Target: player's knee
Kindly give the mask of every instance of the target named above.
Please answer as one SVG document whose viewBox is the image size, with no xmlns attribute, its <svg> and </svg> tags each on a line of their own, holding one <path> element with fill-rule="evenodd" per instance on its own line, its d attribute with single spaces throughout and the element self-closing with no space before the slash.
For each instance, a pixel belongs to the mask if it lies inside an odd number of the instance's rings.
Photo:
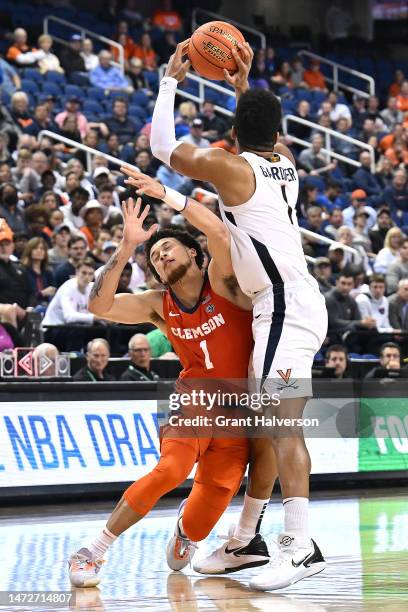
<svg viewBox="0 0 408 612">
<path fill-rule="evenodd" d="M 152 472 L 155 479 L 157 479 L 164 483 L 169 490 L 171 490 L 175 488 L 184 482 L 187 478 L 191 470 L 190 466 L 187 467 L 183 465 L 177 464 L 172 464 L 171 467 L 162 465 L 159 463 Z"/>
</svg>

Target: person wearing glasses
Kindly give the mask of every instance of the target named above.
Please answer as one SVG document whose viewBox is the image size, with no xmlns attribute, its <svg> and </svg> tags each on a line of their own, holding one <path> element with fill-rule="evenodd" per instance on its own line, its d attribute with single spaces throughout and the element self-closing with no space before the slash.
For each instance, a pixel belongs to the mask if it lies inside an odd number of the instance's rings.
<svg viewBox="0 0 408 612">
<path fill-rule="evenodd" d="M 155 372 L 150 369 L 151 351 L 150 345 L 145 335 L 141 333 L 138 333 L 130 338 L 128 347 L 129 357 L 131 362 L 126 370 L 122 374 L 120 378 L 121 381 L 151 381 L 158 380 L 159 376 Z"/>
</svg>

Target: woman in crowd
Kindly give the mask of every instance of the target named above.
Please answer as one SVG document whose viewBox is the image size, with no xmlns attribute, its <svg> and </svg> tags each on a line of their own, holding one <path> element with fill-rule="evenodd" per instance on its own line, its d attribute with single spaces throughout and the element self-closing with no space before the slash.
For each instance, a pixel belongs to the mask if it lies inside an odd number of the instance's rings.
<svg viewBox="0 0 408 612">
<path fill-rule="evenodd" d="M 43 238 L 39 237 L 34 237 L 28 241 L 22 256 L 21 262 L 26 270 L 30 285 L 30 291 L 36 298 L 37 305 L 47 305 L 56 292 L 56 288 L 54 284 L 53 274 L 48 267 L 48 248 Z"/>
<path fill-rule="evenodd" d="M 400 247 L 401 247 L 404 237 L 403 232 L 397 227 L 393 227 L 388 231 L 384 242 L 384 246 L 377 255 L 374 262 L 374 271 L 379 274 L 386 274 L 390 265 L 396 261 L 398 257 Z"/>
</svg>

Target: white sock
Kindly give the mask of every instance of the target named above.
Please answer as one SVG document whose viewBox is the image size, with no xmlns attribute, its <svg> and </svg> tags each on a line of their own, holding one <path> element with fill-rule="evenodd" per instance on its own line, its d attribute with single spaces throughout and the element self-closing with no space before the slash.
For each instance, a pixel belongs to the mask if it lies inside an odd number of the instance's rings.
<svg viewBox="0 0 408 612">
<path fill-rule="evenodd" d="M 262 519 L 267 506 L 269 502 L 269 498 L 265 500 L 253 498 L 245 494 L 244 505 L 240 515 L 239 521 L 234 533 L 234 538 L 244 542 L 249 542 L 259 531 Z"/>
<path fill-rule="evenodd" d="M 304 497 L 291 497 L 283 500 L 284 512 L 284 531 L 296 535 L 298 542 L 301 547 L 310 547 L 310 540 L 308 520 L 308 509 L 309 499 Z"/>
<path fill-rule="evenodd" d="M 98 537 L 88 546 L 89 551 L 91 552 L 94 559 L 102 559 L 106 551 L 113 543 L 117 538 L 117 537 L 108 530 L 105 526 L 102 531 Z"/>
</svg>

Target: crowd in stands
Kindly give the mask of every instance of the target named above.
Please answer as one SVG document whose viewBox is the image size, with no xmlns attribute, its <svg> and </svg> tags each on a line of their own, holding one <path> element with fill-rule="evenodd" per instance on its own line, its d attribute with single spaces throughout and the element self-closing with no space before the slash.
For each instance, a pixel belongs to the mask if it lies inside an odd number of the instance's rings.
<svg viewBox="0 0 408 612">
<path fill-rule="evenodd" d="M 75 145 L 81 143 L 126 162 L 189 196 L 197 186 L 212 191 L 211 186 L 187 179 L 152 157 L 149 142 L 151 116 L 159 79 L 157 69 L 168 58 L 183 35 L 183 19 L 167 5 L 153 15 L 148 27 L 125 10 L 115 25 L 115 40 L 123 47 L 124 71 L 118 66 L 119 54 L 117 46 L 94 49 L 92 40 L 73 33 L 66 45 L 55 45 L 52 37 L 44 33 L 35 42 L 23 28 L 17 28 L 0 63 L 0 281 L 0 351 L 23 345 L 25 323 L 31 312 L 40 313 L 45 340 L 61 351 L 84 351 L 88 365 L 75 376 L 76 380 L 110 380 L 103 375 L 112 349 L 106 337 L 111 324 L 96 320 L 87 309 L 87 300 L 95 272 L 106 263 L 122 237 L 123 228 L 120 201 L 130 195 L 116 164 L 96 153 L 89 167 L 87 154 Z M 283 112 L 313 122 L 316 127 L 294 122 L 282 140 L 292 148 L 301 180 L 297 211 L 300 226 L 337 243 L 329 245 L 303 236 L 304 250 L 327 303 L 329 315 L 329 334 L 320 356 L 341 378 L 347 367 L 347 354 L 383 356 L 385 343 L 399 350 L 400 360 L 408 355 L 408 75 L 399 70 L 389 76 L 389 89 L 378 96 L 356 94 L 352 97 L 332 91 L 318 61 L 294 54 L 289 62 L 270 47 L 256 51 L 250 76 L 252 86 L 269 88 L 281 97 Z M 208 89 L 208 98 L 200 105 L 179 96 L 175 116 L 177 138 L 201 147 L 221 147 L 235 154 L 236 150 L 230 132 L 232 117 L 215 112 L 215 100 Z M 147 329 L 147 336 L 137 330 L 129 331 L 121 347 L 131 363 L 123 375 L 123 380 L 154 380 L 157 376 L 150 368 L 150 357 L 176 357 L 162 332 Z M 117 292 L 139 292 L 160 286 L 147 267 L 143 247 L 138 247 L 122 274 Z M 165 204 L 154 200 L 148 222 L 163 228 L 173 225 L 184 226 L 197 237 L 204 249 L 206 266 L 211 258 L 206 249 L 206 239 Z M 317 126 L 330 127 L 339 134 L 331 139 L 331 149 L 348 160 L 331 157 L 325 149 L 325 137 Z M 217 213 L 217 197 L 202 196 L 201 203 Z M 40 134 L 47 129 L 71 140 L 63 143 Z M 365 150 L 339 136 L 350 136 L 373 148 Z M 140 36 L 135 40 L 132 27 L 137 20 Z M 187 91 L 192 84 L 187 81 L 180 86 Z"/>
</svg>

